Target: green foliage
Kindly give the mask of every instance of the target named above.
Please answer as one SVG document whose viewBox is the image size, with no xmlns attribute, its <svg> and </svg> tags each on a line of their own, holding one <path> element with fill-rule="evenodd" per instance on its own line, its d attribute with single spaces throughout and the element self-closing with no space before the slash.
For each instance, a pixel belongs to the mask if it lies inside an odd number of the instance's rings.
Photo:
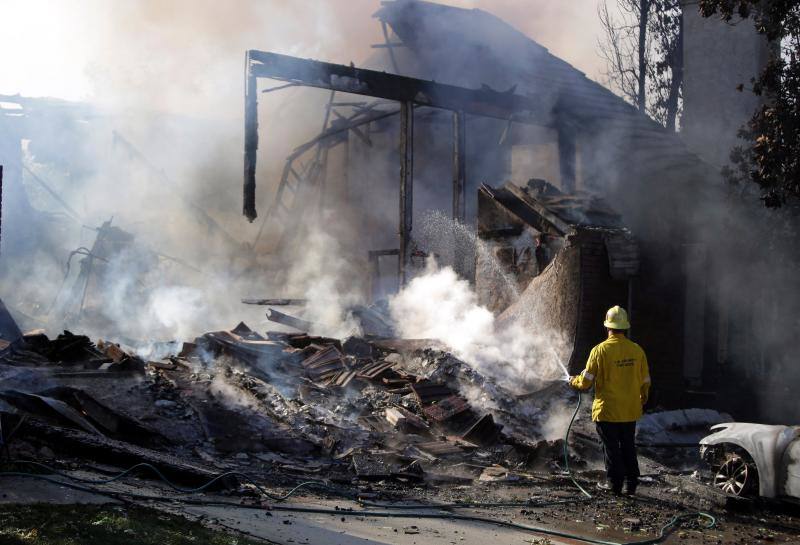
<svg viewBox="0 0 800 545">
<path fill-rule="evenodd" d="M 682 105 L 683 71 L 683 43 L 682 10 L 679 0 L 652 0 L 651 11 L 648 22 L 648 30 L 652 38 L 650 57 L 651 59 L 647 69 L 648 75 L 648 114 L 671 131 L 676 130 L 681 113 Z"/>
<path fill-rule="evenodd" d="M 763 72 L 752 80 L 753 92 L 764 100 L 746 125 L 739 130 L 739 137 L 746 142 L 731 152 L 732 168 L 726 168 L 724 174 L 729 181 L 735 184 L 755 183 L 760 190 L 762 199 L 767 207 L 776 208 L 788 204 L 795 206 L 800 195 L 800 4 L 795 0 L 699 0 L 700 13 L 706 17 L 717 16 L 731 24 L 736 24 L 741 18 L 753 20 L 757 31 L 765 36 L 772 46 L 768 62 Z"/>
</svg>

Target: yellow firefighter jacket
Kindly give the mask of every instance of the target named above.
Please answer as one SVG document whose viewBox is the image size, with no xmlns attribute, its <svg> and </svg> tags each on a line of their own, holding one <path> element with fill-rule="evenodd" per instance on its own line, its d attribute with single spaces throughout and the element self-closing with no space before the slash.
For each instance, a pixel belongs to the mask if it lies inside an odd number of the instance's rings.
<svg viewBox="0 0 800 545">
<path fill-rule="evenodd" d="M 617 422 L 630 422 L 638 420 L 642 414 L 642 408 L 647 400 L 651 381 L 646 356 L 642 348 L 622 334 L 615 334 L 593 348 L 589 356 L 585 370 L 571 380 L 571 385 L 580 390 L 588 390 L 594 383 L 595 389 L 595 397 L 592 407 L 592 421 Z"/>
</svg>

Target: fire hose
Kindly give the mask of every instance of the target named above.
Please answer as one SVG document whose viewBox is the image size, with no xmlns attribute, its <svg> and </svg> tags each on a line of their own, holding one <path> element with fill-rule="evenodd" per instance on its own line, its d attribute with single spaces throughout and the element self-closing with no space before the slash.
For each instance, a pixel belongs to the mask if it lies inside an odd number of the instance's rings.
<svg viewBox="0 0 800 545">
<path fill-rule="evenodd" d="M 182 502 L 195 505 L 221 505 L 239 508 L 333 515 L 341 517 L 351 516 L 385 518 L 442 519 L 484 523 L 532 533 L 574 540 L 597 545 L 650 545 L 660 543 L 683 522 L 701 519 L 707 521 L 699 524 L 702 529 L 710 529 L 716 526 L 716 517 L 704 512 L 677 513 L 661 527 L 657 536 L 625 543 L 598 539 L 547 528 L 531 526 L 489 517 L 445 512 L 441 513 L 419 512 L 419 510 L 497 507 L 504 506 L 540 506 L 588 501 L 594 499 L 575 479 L 569 466 L 568 442 L 572 427 L 581 406 L 581 393 L 566 432 L 563 451 L 566 474 L 584 497 L 542 502 L 468 502 L 439 505 L 401 506 L 384 505 L 366 502 L 353 497 L 363 506 L 376 507 L 389 510 L 361 510 L 275 505 L 251 505 L 222 501 L 182 498 Z M 20 460 L 12 463 L 31 465 L 80 484 L 73 484 L 47 475 L 16 471 L 0 472 L 0 477 L 25 477 L 43 480 L 78 490 L 115 497 L 160 501 L 176 499 L 167 497 L 97 489 L 97 485 L 110 484 L 139 469 L 145 469 L 153 473 L 170 488 L 182 494 L 190 494 L 204 491 L 216 483 L 228 477 L 236 477 L 251 484 L 261 493 L 272 501 L 278 503 L 285 502 L 300 489 L 312 486 L 341 493 L 328 485 L 317 481 L 304 481 L 282 495 L 274 495 L 258 484 L 252 477 L 240 472 L 226 472 L 218 475 L 199 487 L 185 488 L 176 485 L 154 466 L 145 463 L 137 464 L 108 479 L 86 479 L 67 474 L 39 462 Z M 416 512 L 398 512 L 392 509 L 416 509 Z"/>
<path fill-rule="evenodd" d="M 659 543 L 665 539 L 678 523 L 684 520 L 699 519 L 704 519 L 706 523 L 700 525 L 702 529 L 713 529 L 716 525 L 716 518 L 711 514 L 699 511 L 694 512 L 678 513 L 673 516 L 668 523 L 662 526 L 657 537 L 638 541 L 628 542 L 624 545 L 647 545 Z M 573 424 L 580 410 L 582 402 L 582 394 L 579 390 L 576 406 L 569 423 L 566 432 L 563 445 L 563 451 L 565 470 L 571 481 L 587 500 L 593 499 L 593 496 L 582 487 L 574 477 L 570 468 L 569 463 L 568 443 Z M 563 536 L 570 537 L 589 543 L 593 543 L 605 545 L 623 545 L 617 542 L 612 542 L 599 540 L 595 540 L 574 536 Z"/>
</svg>

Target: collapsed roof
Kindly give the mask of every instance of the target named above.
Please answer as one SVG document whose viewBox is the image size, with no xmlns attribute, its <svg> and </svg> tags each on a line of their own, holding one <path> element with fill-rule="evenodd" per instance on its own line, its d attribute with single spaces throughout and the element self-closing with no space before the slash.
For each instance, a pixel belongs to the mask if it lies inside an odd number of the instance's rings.
<svg viewBox="0 0 800 545">
<path fill-rule="evenodd" d="M 601 199 L 593 195 L 583 192 L 567 194 L 543 180 L 534 179 L 529 181 L 527 187 L 522 188 L 510 183 L 496 189 L 486 184 L 481 186 L 480 191 L 495 200 L 507 210 L 541 232 L 548 232 L 562 236 L 569 234 L 575 226 L 595 227 L 609 229 L 622 229 L 623 225 L 619 214 L 613 210 Z"/>
<path fill-rule="evenodd" d="M 416 105 L 449 109 L 479 117 L 500 118 L 511 134 L 523 124 L 536 124 L 555 131 L 559 146 L 572 149 L 572 159 L 559 157 L 561 172 L 570 171 L 573 185 L 576 171 L 580 169 L 582 189 L 604 195 L 635 232 L 644 238 L 669 238 L 671 227 L 686 233 L 699 233 L 719 219 L 719 215 L 695 212 L 722 184 L 718 169 L 688 150 L 678 134 L 667 130 L 619 97 L 508 24 L 486 12 L 475 9 L 463 9 L 415 0 L 397 0 L 385 2 L 375 15 L 387 29 L 387 41 L 364 66 L 371 68 L 332 64 L 255 51 L 248 52 L 248 83 L 246 101 L 244 213 L 252 221 L 255 217 L 255 165 L 257 145 L 256 77 L 268 78 L 341 92 L 358 94 Z M 477 179 L 493 182 L 506 176 L 494 162 L 488 170 L 467 166 L 466 194 L 477 188 Z M 327 130 L 308 144 L 312 145 L 329 136 Z M 270 213 L 281 206 L 280 189 Z M 672 215 L 664 204 L 668 203 L 681 213 Z M 380 111 L 380 118 L 398 113 Z M 482 147 L 485 156 L 494 152 Z M 481 137 L 473 132 L 466 139 Z M 580 150 L 580 160 L 575 159 L 575 151 Z M 576 187 L 561 183 L 570 191 Z"/>
<path fill-rule="evenodd" d="M 697 156 L 688 152 L 680 139 L 605 87 L 587 78 L 584 73 L 549 52 L 546 48 L 494 15 L 479 9 L 465 9 L 417 0 L 386 1 L 374 16 L 390 26 L 402 42 L 402 46 L 412 51 L 416 61 L 414 65 L 402 65 L 402 71 L 415 70 L 407 75 L 472 88 L 489 87 L 534 98 L 559 122 L 583 129 L 611 122 L 627 124 L 628 129 L 651 139 L 650 145 L 667 143 L 683 153 L 679 156 L 684 160 L 695 162 L 699 160 Z"/>
<path fill-rule="evenodd" d="M 542 125 L 553 125 L 584 139 L 581 151 L 592 159 L 592 169 L 586 172 L 586 189 L 597 191 L 609 198 L 631 228 L 644 237 L 653 225 L 651 208 L 663 208 L 666 201 L 682 211 L 681 217 L 670 217 L 671 223 L 684 222 L 689 229 L 711 224 L 716 217 L 709 213 L 697 214 L 691 213 L 723 186 L 718 166 L 707 163 L 688 149 L 679 134 L 667 130 L 605 87 L 587 78 L 585 74 L 496 16 L 479 9 L 465 9 L 416 0 L 386 1 L 374 16 L 393 30 L 402 47 L 389 49 L 401 71 L 414 76 L 471 88 L 490 87 L 535 99 L 551 116 L 542 120 Z"/>
</svg>

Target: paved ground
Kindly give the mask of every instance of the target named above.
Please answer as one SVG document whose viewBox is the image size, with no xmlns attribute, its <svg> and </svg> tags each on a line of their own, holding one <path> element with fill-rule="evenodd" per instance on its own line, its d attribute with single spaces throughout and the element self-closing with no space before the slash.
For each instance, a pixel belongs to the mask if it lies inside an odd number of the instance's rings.
<svg viewBox="0 0 800 545">
<path fill-rule="evenodd" d="M 9 477 L 4 477 L 0 486 L 0 505 L 17 504 L 48 503 L 65 505 L 70 504 L 104 504 L 116 501 L 106 496 L 79 491 L 47 482 L 25 478 Z"/>
<path fill-rule="evenodd" d="M 548 541 L 536 541 L 540 536 L 485 524 L 458 521 L 409 518 L 385 518 L 295 513 L 249 509 L 224 506 L 200 506 L 158 502 L 154 505 L 174 513 L 187 515 L 191 518 L 199 518 L 211 526 L 230 529 L 277 544 L 353 545 L 382 544 L 413 545 L 436 543 L 460 545 L 515 544 L 544 544 Z M 107 496 L 78 491 L 52 483 L 24 478 L 5 477 L 0 495 L 0 508 L 9 508 L 13 504 L 50 503 L 65 504 L 120 503 Z M 355 502 L 337 501 L 314 498 L 299 498 L 299 503 L 281 504 L 288 506 L 317 507 L 332 509 L 361 509 Z M 136 492 L 142 494 L 158 494 L 160 490 L 147 486 L 130 486 L 116 483 L 106 489 L 118 492 Z M 552 545 L 574 543 L 570 541 L 551 540 Z M 504 519 L 518 518 L 514 514 L 504 513 Z M 475 513 L 493 517 L 499 513 Z M 231 501 L 230 496 L 215 499 Z"/>
<path fill-rule="evenodd" d="M 291 513 L 273 513 L 257 512 L 225 507 L 200 507 L 190 506 L 185 510 L 192 514 L 205 516 L 227 527 L 280 544 L 373 545 L 381 544 L 418 545 L 439 543 L 456 545 L 523 544 L 538 543 L 534 534 L 527 535 L 513 530 L 481 524 L 458 521 L 415 519 L 411 518 L 395 519 L 364 517 L 342 517 L 331 515 L 310 515 Z M 571 542 L 551 540 L 552 544 L 565 544 Z"/>
<path fill-rule="evenodd" d="M 426 519 L 414 517 L 390 518 L 345 514 L 365 508 L 350 500 L 318 496 L 310 493 L 293 497 L 291 502 L 278 505 L 348 510 L 337 515 L 287 512 L 254 506 L 254 499 L 244 499 L 235 495 L 200 495 L 176 497 L 153 481 L 130 480 L 102 486 L 104 492 L 154 495 L 164 499 L 137 503 L 202 521 L 210 527 L 234 530 L 249 536 L 280 544 L 349 545 L 383 544 L 418 545 L 439 543 L 457 545 L 544 544 L 563 545 L 583 542 L 555 538 L 487 524 L 463 521 Z M 500 507 L 488 509 L 457 510 L 458 514 L 471 514 L 543 528 L 553 528 L 596 539 L 622 543 L 652 537 L 680 506 L 669 505 L 658 497 L 665 487 L 653 484 L 643 488 L 641 497 L 636 499 L 618 498 L 598 493 L 591 502 L 540 507 Z M 736 514 L 718 506 L 714 511 L 721 523 L 714 530 L 701 530 L 696 525 L 679 529 L 664 542 L 668 545 L 683 544 L 712 544 L 739 545 L 759 543 L 781 543 L 800 544 L 800 527 L 796 515 L 760 506 L 753 512 Z M 550 499 L 576 496 L 573 490 L 543 482 L 535 485 L 515 486 L 498 484 L 428 490 L 423 498 L 420 490 L 405 490 L 408 494 L 430 503 L 454 501 L 455 496 L 473 501 L 519 501 L 527 498 Z M 114 501 L 107 496 L 77 491 L 48 482 L 4 476 L 0 493 L 0 509 L 10 509 L 16 503 L 107 503 Z M 185 498 L 198 501 L 249 502 L 249 506 L 192 505 L 184 502 Z M 85 478 L 100 478 L 101 474 L 72 473 Z M 631 519 L 639 522 L 639 528 L 625 527 Z"/>
</svg>

